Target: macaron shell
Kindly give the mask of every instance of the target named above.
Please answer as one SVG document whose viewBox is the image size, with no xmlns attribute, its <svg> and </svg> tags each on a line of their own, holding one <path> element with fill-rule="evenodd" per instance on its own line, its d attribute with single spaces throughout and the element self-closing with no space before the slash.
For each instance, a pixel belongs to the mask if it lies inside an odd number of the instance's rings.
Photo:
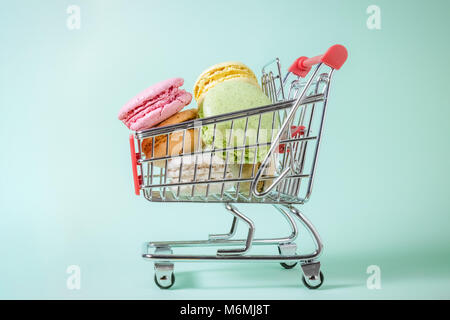
<svg viewBox="0 0 450 320">
<path fill-rule="evenodd" d="M 271 100 L 267 96 L 260 88 L 253 85 L 244 79 L 238 78 L 221 83 L 209 91 L 201 109 L 204 117 L 213 116 L 230 112 L 242 110 L 271 104 Z"/>
<path fill-rule="evenodd" d="M 165 91 L 164 91 L 152 100 L 147 100 L 143 102 L 143 104 L 138 106 L 130 111 L 122 120 L 125 125 L 130 128 L 133 123 L 144 117 L 147 114 L 155 110 L 163 108 L 167 104 L 177 99 L 184 91 L 179 89 L 175 87 L 172 87 Z"/>
<path fill-rule="evenodd" d="M 195 119 L 198 115 L 198 109 L 188 109 L 183 111 L 182 111 L 175 114 L 174 115 L 158 124 L 157 127 L 161 127 L 176 124 Z"/>
<path fill-rule="evenodd" d="M 238 78 L 254 84 L 258 86 L 258 82 L 256 77 L 252 70 L 242 63 L 232 61 L 234 62 L 225 62 L 217 64 L 209 68 L 203 72 L 198 78 L 194 86 L 194 96 L 199 106 L 203 103 L 203 100 L 208 90 L 209 90 L 221 82 L 229 80 Z"/>
<path fill-rule="evenodd" d="M 166 104 L 162 103 L 163 105 L 162 107 L 153 110 L 147 113 L 130 125 L 130 129 L 134 131 L 139 131 L 148 129 L 152 127 L 173 115 L 182 109 L 191 102 L 192 98 L 191 94 L 185 91 L 173 101 Z"/>
<path fill-rule="evenodd" d="M 132 112 L 136 108 L 144 104 L 145 102 L 153 99 L 162 93 L 168 90 L 173 87 L 177 88 L 183 85 L 184 81 L 182 78 L 171 78 L 153 85 L 146 89 L 142 91 L 130 100 L 120 109 L 118 117 L 120 121 L 121 120 L 125 119 L 131 111 Z"/>
</svg>

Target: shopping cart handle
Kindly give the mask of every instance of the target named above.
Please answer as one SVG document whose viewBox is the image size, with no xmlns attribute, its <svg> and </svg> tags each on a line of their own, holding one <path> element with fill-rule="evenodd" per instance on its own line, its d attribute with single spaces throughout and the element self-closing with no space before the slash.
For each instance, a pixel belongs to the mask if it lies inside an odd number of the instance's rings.
<svg viewBox="0 0 450 320">
<path fill-rule="evenodd" d="M 133 178 L 134 184 L 135 194 L 139 196 L 140 194 L 140 184 L 142 180 L 142 177 L 138 175 L 137 168 L 137 162 L 140 155 L 135 152 L 135 148 L 134 135 L 130 134 L 129 138 L 130 146 L 131 157 L 132 167 Z"/>
<path fill-rule="evenodd" d="M 340 69 L 346 60 L 348 55 L 346 48 L 341 45 L 337 44 L 332 46 L 322 55 L 320 55 L 310 58 L 303 56 L 299 58 L 293 63 L 289 69 L 289 71 L 300 77 L 304 78 L 310 71 L 312 66 L 321 63 L 323 63 L 330 67 L 334 69 Z"/>
</svg>

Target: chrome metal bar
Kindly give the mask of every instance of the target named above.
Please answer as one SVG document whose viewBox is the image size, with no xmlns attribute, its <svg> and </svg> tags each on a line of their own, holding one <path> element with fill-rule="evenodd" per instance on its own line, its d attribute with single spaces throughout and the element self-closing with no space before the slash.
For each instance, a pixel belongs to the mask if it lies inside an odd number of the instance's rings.
<svg viewBox="0 0 450 320">
<path fill-rule="evenodd" d="M 228 140 L 227 148 L 231 146 L 231 142 L 234 125 L 234 120 L 232 120 L 230 126 L 230 130 Z M 228 151 L 224 151 L 226 152 L 226 160 L 224 166 L 223 179 L 227 178 L 226 177 L 227 169 L 228 167 L 229 153 Z M 223 196 L 225 187 L 225 183 L 222 183 L 221 190 L 221 199 Z"/>
<path fill-rule="evenodd" d="M 147 174 L 148 179 L 147 180 L 148 185 L 149 184 L 153 184 L 154 165 L 154 163 L 153 162 L 152 162 L 148 164 L 150 164 L 150 178 Z M 152 137 L 152 144 L 151 155 L 153 158 L 154 154 L 154 149 L 155 141 L 155 137 Z M 150 197 L 152 192 L 151 188 L 150 187 L 149 193 L 150 191 Z"/>
<path fill-rule="evenodd" d="M 194 172 L 194 176 L 193 181 L 196 181 L 197 172 L 198 154 L 197 152 L 195 155 Z M 198 138 L 197 145 L 197 150 L 200 150 L 201 140 L 202 139 Z M 194 197 L 195 189 L 195 184 L 192 185 L 191 196 Z M 199 127 L 198 130 L 198 137 L 200 137 L 201 133 L 201 127 Z"/>
<path fill-rule="evenodd" d="M 254 224 L 251 219 L 250 219 L 240 212 L 237 208 L 227 202 L 225 205 L 226 209 L 232 213 L 235 217 L 243 221 L 247 224 L 249 229 L 247 237 L 245 244 L 245 247 L 241 248 L 231 249 L 221 249 L 217 250 L 217 256 L 224 255 L 228 256 L 235 255 L 241 255 L 249 251 L 252 245 L 254 234 L 255 228 Z"/>
<path fill-rule="evenodd" d="M 215 241 L 216 240 L 227 240 L 231 238 L 235 235 L 236 232 L 238 219 L 234 215 L 230 231 L 228 232 L 230 233 L 222 234 L 210 234 L 209 236 L 209 240 Z"/>
<path fill-rule="evenodd" d="M 211 155 L 209 163 L 208 176 L 208 180 L 211 180 L 211 175 L 213 167 L 212 162 L 213 162 L 213 158 L 215 155 L 215 146 L 216 130 L 217 124 L 214 124 L 213 128 L 213 135 L 212 148 Z M 206 187 L 206 192 L 205 197 L 208 197 L 209 193 L 210 184 L 207 184 Z"/>
<path fill-rule="evenodd" d="M 164 179 L 164 184 L 168 183 L 167 182 L 168 166 L 168 159 L 167 159 L 163 162 L 165 162 Z M 169 146 L 170 134 L 166 134 L 166 156 L 168 157 L 170 153 L 169 150 Z M 166 196 L 166 187 L 162 187 L 163 189 L 162 197 L 165 198 Z"/>
<path fill-rule="evenodd" d="M 281 64 L 279 59 L 277 57 L 276 61 L 277 63 L 278 75 L 280 83 L 280 89 L 282 96 L 282 98 L 283 102 L 286 98 L 285 99 L 284 86 L 284 82 L 287 77 L 289 76 L 289 72 L 288 72 L 285 79 L 284 79 L 282 79 Z M 276 96 L 278 99 L 279 93 L 279 92 L 277 92 Z"/>
<path fill-rule="evenodd" d="M 175 154 L 171 156 L 158 157 L 147 159 L 139 159 L 138 162 L 139 164 L 149 162 L 154 162 L 164 160 L 172 159 L 178 157 L 182 157 L 188 155 L 202 155 L 206 153 L 211 153 L 211 151 L 200 150 L 202 151 L 195 151 L 188 154 Z M 261 142 L 257 144 L 252 144 L 236 146 L 218 149 L 214 149 L 214 153 L 220 153 L 228 151 L 233 151 L 252 148 L 264 146 L 268 146 L 272 144 L 272 142 Z M 318 137 L 315 136 L 308 137 L 301 138 L 281 139 L 280 144 L 296 142 L 301 141 L 314 140 Z"/>
<path fill-rule="evenodd" d="M 272 103 L 276 103 L 277 101 L 276 86 L 274 81 L 274 77 L 272 72 L 270 72 L 269 75 L 269 82 L 270 92 L 270 96 Z"/>
<path fill-rule="evenodd" d="M 307 230 L 308 230 L 312 237 L 314 241 L 316 246 L 316 250 L 311 254 L 308 256 L 311 256 L 310 260 L 318 258 L 317 257 L 322 253 L 323 249 L 323 243 L 321 239 L 319 234 L 313 225 L 298 209 L 291 205 L 287 205 L 286 208 L 290 210 L 291 213 L 299 219 Z"/>
<path fill-rule="evenodd" d="M 247 138 L 247 134 L 249 117 L 246 118 L 244 133 L 243 138 L 243 147 L 241 151 L 241 155 L 239 171 L 239 178 L 243 177 L 242 176 L 243 165 L 245 161 L 245 155 Z M 238 197 L 240 187 L 240 183 L 238 182 L 236 186 L 236 194 Z"/>
<path fill-rule="evenodd" d="M 178 186 L 191 185 L 195 186 L 196 185 L 214 184 L 223 183 L 230 182 L 228 183 L 236 182 L 240 183 L 245 182 L 250 182 L 254 180 L 251 178 L 231 178 L 229 179 L 220 179 L 208 181 L 206 180 L 202 181 L 188 182 L 172 182 L 164 184 L 150 185 L 143 185 L 142 188 L 166 187 L 172 186 L 174 187 Z M 304 174 L 300 175 L 290 175 L 286 177 L 286 179 L 301 178 L 306 178 L 310 176 L 309 174 Z M 275 176 L 266 176 L 259 179 L 262 180 L 274 180 Z M 279 179 L 279 177 L 276 178 Z"/>
<path fill-rule="evenodd" d="M 290 236 L 285 238 L 286 239 L 279 239 L 281 244 L 282 243 L 288 243 L 292 242 L 296 240 L 298 236 L 298 228 L 294 220 L 290 215 L 289 213 L 284 210 L 281 206 L 275 205 L 274 206 L 283 216 L 289 224 L 291 228 L 292 232 Z M 285 240 L 283 241 L 280 240 Z"/>
<path fill-rule="evenodd" d="M 265 198 L 247 198 L 240 194 L 236 197 L 235 193 L 230 194 L 228 191 L 224 195 L 223 199 L 218 198 L 216 194 L 211 196 L 206 199 L 197 196 L 193 197 L 189 196 L 180 196 L 179 200 L 174 197 L 167 197 L 163 200 L 158 196 L 154 194 L 151 201 L 154 202 L 165 202 L 178 203 L 182 202 L 197 203 L 224 203 L 224 201 L 231 203 L 264 204 L 296 204 L 300 205 L 305 203 L 303 197 L 299 196 L 282 195 L 279 199 L 272 194 L 268 194 Z"/>
<path fill-rule="evenodd" d="M 179 173 L 178 182 L 181 182 L 181 180 L 183 173 L 183 157 L 181 157 L 180 162 Z M 186 134 L 186 130 L 183 130 L 182 147 L 181 153 L 184 154 L 185 138 Z M 180 193 L 180 186 L 178 186 L 177 189 L 177 197 L 179 197 Z"/>
<path fill-rule="evenodd" d="M 187 262 L 214 261 L 229 262 L 244 262 L 248 261 L 261 262 L 275 262 L 298 261 L 309 261 L 315 259 L 315 255 L 247 255 L 183 255 L 179 255 L 175 254 L 171 255 L 155 254 L 144 254 L 142 256 L 144 259 L 153 260 L 182 261 Z"/>
<path fill-rule="evenodd" d="M 173 248 L 180 247 L 203 247 L 226 246 L 241 246 L 246 244 L 247 239 L 216 239 L 214 240 L 197 240 L 175 241 L 165 241 L 149 242 L 144 245 L 144 247 L 146 246 L 149 248 L 154 248 L 162 246 L 168 246 Z M 253 239 L 252 245 L 274 245 L 289 242 L 289 237 L 284 238 L 268 239 Z"/>
</svg>

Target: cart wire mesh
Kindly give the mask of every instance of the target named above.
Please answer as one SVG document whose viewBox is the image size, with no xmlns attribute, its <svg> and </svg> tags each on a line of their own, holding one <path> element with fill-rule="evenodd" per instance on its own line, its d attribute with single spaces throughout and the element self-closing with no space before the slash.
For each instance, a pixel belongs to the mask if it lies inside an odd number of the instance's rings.
<svg viewBox="0 0 450 320">
<path fill-rule="evenodd" d="M 158 202 L 202 202 L 300 204 L 308 200 L 311 193 L 326 108 L 326 103 L 333 69 L 323 64 L 319 64 L 306 80 L 298 77 L 288 81 L 289 74 L 282 78 L 280 60 L 276 59 L 262 69 L 261 87 L 273 104 L 211 117 L 193 120 L 173 125 L 136 132 L 132 142 L 137 144 L 136 163 L 139 188 L 147 200 Z M 155 154 L 155 146 L 163 143 L 164 154 Z M 205 135 L 209 141 L 205 144 Z"/>
</svg>

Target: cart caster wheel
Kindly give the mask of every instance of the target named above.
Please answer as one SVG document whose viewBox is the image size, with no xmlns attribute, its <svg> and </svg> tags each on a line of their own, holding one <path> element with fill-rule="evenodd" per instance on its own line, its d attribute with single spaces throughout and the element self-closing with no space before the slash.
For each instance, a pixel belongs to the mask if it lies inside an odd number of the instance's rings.
<svg viewBox="0 0 450 320">
<path fill-rule="evenodd" d="M 297 264 L 297 263 L 290 264 L 284 263 L 280 263 L 281 266 L 286 269 L 290 269 L 294 268 Z"/>
<path fill-rule="evenodd" d="M 164 285 L 159 282 L 162 281 L 167 282 L 166 276 L 162 276 L 161 280 L 160 278 L 159 280 L 157 276 L 155 273 L 154 280 L 156 285 L 161 289 L 168 289 L 172 287 L 175 281 L 175 277 L 173 272 L 171 275 L 170 283 Z"/>
<path fill-rule="evenodd" d="M 297 264 L 297 262 L 293 263 L 287 263 L 281 262 L 280 264 L 283 268 L 287 269 L 291 269 L 294 268 Z M 278 251 L 281 256 L 281 251 L 279 247 L 278 246 Z"/>
<path fill-rule="evenodd" d="M 320 271 L 319 275 L 319 279 L 308 279 L 304 276 L 306 275 L 302 275 L 302 280 L 305 286 L 309 289 L 316 289 L 320 287 L 323 283 L 324 281 L 324 277 L 322 271 Z"/>
</svg>

